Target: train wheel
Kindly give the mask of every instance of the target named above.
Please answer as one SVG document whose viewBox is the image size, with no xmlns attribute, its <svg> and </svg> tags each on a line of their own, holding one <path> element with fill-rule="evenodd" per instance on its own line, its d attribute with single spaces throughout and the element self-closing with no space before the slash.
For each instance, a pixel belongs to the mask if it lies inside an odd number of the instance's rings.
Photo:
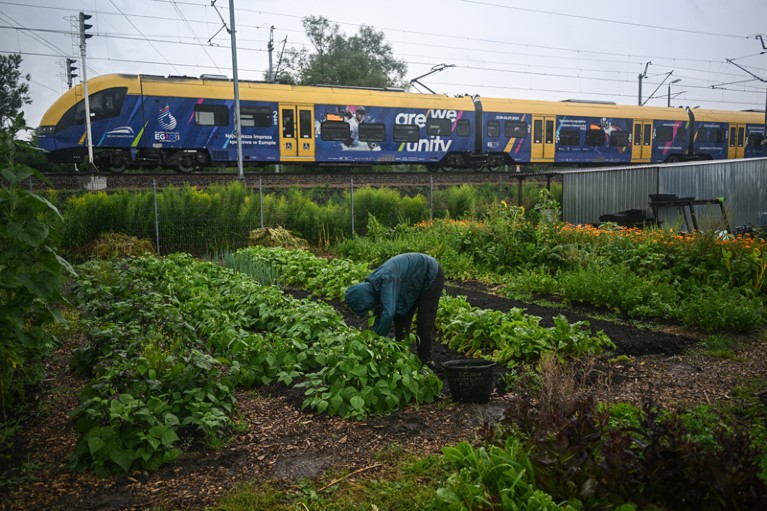
<svg viewBox="0 0 767 511">
<path fill-rule="evenodd" d="M 429 172 L 435 172 L 439 171 L 440 168 L 438 164 L 426 164 L 426 167 Z"/>
<path fill-rule="evenodd" d="M 443 163 L 440 168 L 443 172 L 449 172 L 463 167 L 465 162 L 462 156 L 457 154 L 449 154 L 443 161 Z"/>
<path fill-rule="evenodd" d="M 488 157 L 487 164 L 484 168 L 491 172 L 497 172 L 501 168 L 503 164 L 503 160 L 500 156 L 492 156 Z"/>
<path fill-rule="evenodd" d="M 178 172 L 183 173 L 190 173 L 194 171 L 196 166 L 195 159 L 193 154 L 185 154 L 179 159 L 176 165 Z"/>
<path fill-rule="evenodd" d="M 122 153 L 114 153 L 109 156 L 109 160 L 107 166 L 110 173 L 118 174 L 124 172 L 127 167 L 127 160 L 126 156 Z"/>
</svg>

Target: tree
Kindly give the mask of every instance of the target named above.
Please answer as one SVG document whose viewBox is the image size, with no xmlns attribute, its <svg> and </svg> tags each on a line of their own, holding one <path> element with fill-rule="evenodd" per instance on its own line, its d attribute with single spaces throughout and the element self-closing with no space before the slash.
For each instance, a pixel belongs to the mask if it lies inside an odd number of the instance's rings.
<svg viewBox="0 0 767 511">
<path fill-rule="evenodd" d="M 29 82 L 31 78 L 29 74 L 22 75 L 19 69 L 21 64 L 22 58 L 20 54 L 12 54 L 8 55 L 0 55 L 0 129 L 8 129 L 13 121 L 18 116 L 24 104 L 31 104 L 31 99 L 29 96 Z"/>
<path fill-rule="evenodd" d="M 326 84 L 332 85 L 379 87 L 403 87 L 407 65 L 393 56 L 391 45 L 384 40 L 384 34 L 364 24 L 356 35 L 348 36 L 340 32 L 340 26 L 321 16 L 310 16 L 302 20 L 304 29 L 315 50 L 312 54 L 305 48 L 298 50 L 290 49 L 285 52 L 286 71 L 278 73 L 277 79 L 304 85 Z"/>
</svg>

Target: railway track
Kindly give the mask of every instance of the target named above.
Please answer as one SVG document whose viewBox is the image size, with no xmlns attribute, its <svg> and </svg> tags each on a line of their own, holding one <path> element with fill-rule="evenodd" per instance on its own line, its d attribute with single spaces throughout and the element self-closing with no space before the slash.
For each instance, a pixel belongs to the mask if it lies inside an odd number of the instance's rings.
<svg viewBox="0 0 767 511">
<path fill-rule="evenodd" d="M 344 171 L 339 172 L 316 171 L 283 173 L 267 172 L 246 172 L 242 181 L 250 188 L 262 187 L 271 188 L 324 186 L 341 188 L 369 186 L 403 187 L 420 186 L 444 187 L 465 184 L 485 184 L 514 185 L 530 180 L 545 183 L 559 179 L 561 172 L 460 172 L 438 173 L 405 171 L 387 172 Z M 63 191 L 86 190 L 108 190 L 164 188 L 170 186 L 191 186 L 202 188 L 217 184 L 225 184 L 240 180 L 236 172 L 204 172 L 185 174 L 166 172 L 148 173 L 104 174 L 62 173 L 45 174 L 47 183 L 37 178 L 29 178 L 28 187 L 35 190 L 53 189 Z"/>
</svg>

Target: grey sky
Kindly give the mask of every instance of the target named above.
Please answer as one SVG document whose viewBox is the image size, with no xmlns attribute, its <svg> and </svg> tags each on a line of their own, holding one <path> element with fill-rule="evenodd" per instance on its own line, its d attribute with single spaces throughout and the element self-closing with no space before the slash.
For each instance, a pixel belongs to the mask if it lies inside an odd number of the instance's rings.
<svg viewBox="0 0 767 511">
<path fill-rule="evenodd" d="M 283 0 L 277 1 L 235 0 L 239 78 L 260 80 L 268 66 L 267 42 L 273 25 L 275 48 L 273 56 L 275 67 L 285 40 L 289 48 L 307 44 L 300 22 L 305 15 L 321 15 L 340 25 L 342 32 L 354 34 L 363 23 L 383 32 L 398 58 L 408 63 L 408 79 L 421 75 L 440 63 L 454 66 L 422 80 L 432 90 L 443 93 L 546 100 L 585 99 L 637 105 L 639 73 L 650 63 L 643 85 L 643 101 L 656 91 L 648 105 L 666 106 L 670 80 L 681 80 L 671 86 L 672 105 L 736 110 L 765 108 L 767 86 L 748 72 L 767 81 L 767 53 L 756 35 L 761 33 L 767 46 L 767 3 L 763 0 L 645 0 L 641 2 L 551 0 L 544 2 L 504 0 L 448 0 L 367 2 Z M 197 76 L 204 73 L 232 75 L 230 40 L 220 18 L 229 23 L 229 0 L 217 0 L 214 8 L 209 0 L 0 0 L 0 52 L 23 54 L 23 71 L 32 75 L 30 90 L 33 104 L 25 108 L 28 125 L 37 126 L 44 111 L 66 87 L 65 58 L 80 58 L 75 36 L 77 12 L 91 13 L 94 37 L 87 41 L 88 77 L 113 72 Z"/>
</svg>

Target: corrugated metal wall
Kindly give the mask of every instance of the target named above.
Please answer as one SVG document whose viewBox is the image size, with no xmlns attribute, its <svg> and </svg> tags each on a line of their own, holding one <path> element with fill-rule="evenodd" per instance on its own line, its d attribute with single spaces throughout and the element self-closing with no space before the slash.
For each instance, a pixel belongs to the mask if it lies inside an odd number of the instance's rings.
<svg viewBox="0 0 767 511">
<path fill-rule="evenodd" d="M 567 172 L 563 176 L 563 221 L 576 224 L 598 224 L 600 215 L 635 209 L 644 211 L 647 217 L 654 216 L 649 204 L 649 194 L 675 194 L 680 197 L 691 197 L 708 200 L 723 197 L 731 231 L 742 225 L 767 225 L 767 159 L 757 159 L 640 166 L 628 168 L 599 169 Z M 700 205 L 694 207 L 700 229 L 721 228 L 721 212 L 718 205 Z M 664 228 L 688 229 L 676 208 L 660 208 L 658 216 Z"/>
</svg>

